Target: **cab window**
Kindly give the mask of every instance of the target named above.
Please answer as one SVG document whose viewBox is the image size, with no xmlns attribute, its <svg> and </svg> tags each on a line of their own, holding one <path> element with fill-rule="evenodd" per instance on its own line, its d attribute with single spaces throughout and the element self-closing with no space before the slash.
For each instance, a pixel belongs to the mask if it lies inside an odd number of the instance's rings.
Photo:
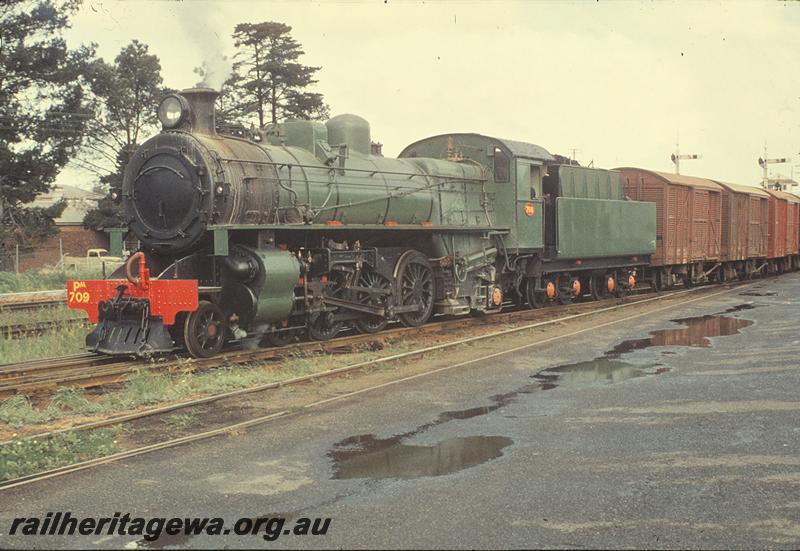
<svg viewBox="0 0 800 551">
<path fill-rule="evenodd" d="M 494 150 L 494 164 L 493 169 L 495 182 L 502 183 L 509 181 L 510 165 L 510 159 L 501 149 L 496 147 Z"/>
</svg>

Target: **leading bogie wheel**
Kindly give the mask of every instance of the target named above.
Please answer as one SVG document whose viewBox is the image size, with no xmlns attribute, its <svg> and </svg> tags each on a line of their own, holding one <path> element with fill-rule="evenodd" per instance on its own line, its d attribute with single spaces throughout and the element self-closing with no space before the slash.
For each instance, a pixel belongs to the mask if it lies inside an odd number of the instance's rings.
<svg viewBox="0 0 800 551">
<path fill-rule="evenodd" d="M 220 352 L 224 344 L 226 332 L 224 315 L 218 306 L 208 301 L 200 301 L 197 310 L 186 316 L 183 335 L 185 345 L 190 355 L 196 358 L 210 358 Z"/>
<path fill-rule="evenodd" d="M 308 329 L 309 335 L 313 340 L 326 341 L 332 339 L 341 331 L 343 324 L 341 321 L 335 321 L 333 313 L 329 311 L 325 311 L 320 313 L 309 322 Z"/>
<path fill-rule="evenodd" d="M 301 335 L 298 329 L 285 329 L 283 330 L 279 330 L 266 334 L 264 339 L 269 346 L 279 347 L 288 345 L 297 339 Z"/>
<path fill-rule="evenodd" d="M 416 311 L 398 313 L 398 317 L 402 324 L 409 327 L 417 327 L 426 323 L 433 313 L 434 303 L 434 280 L 432 267 L 426 256 L 419 252 L 411 250 L 402 255 L 395 270 L 396 278 L 396 291 L 397 305 L 401 307 L 414 305 L 418 307 Z"/>
</svg>

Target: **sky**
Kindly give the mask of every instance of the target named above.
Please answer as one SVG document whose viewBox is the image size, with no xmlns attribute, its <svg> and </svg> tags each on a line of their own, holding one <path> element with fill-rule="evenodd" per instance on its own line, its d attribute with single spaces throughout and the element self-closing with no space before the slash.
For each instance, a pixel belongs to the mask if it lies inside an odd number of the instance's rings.
<svg viewBox="0 0 800 551">
<path fill-rule="evenodd" d="M 373 139 L 384 144 L 384 156 L 396 156 L 404 146 L 427 136 L 451 132 L 472 132 L 535 143 L 552 152 L 576 157 L 579 162 L 605 168 L 632 166 L 673 172 L 670 156 L 679 140 L 681 154 L 702 154 L 702 159 L 681 162 L 681 173 L 757 186 L 763 174 L 757 163 L 767 143 L 769 158 L 790 157 L 791 163 L 770 166 L 770 175 L 800 175 L 800 2 L 700 1 L 647 2 L 489 1 L 314 1 L 230 0 L 224 1 L 86 0 L 66 36 L 71 46 L 96 42 L 98 55 L 110 62 L 132 38 L 145 42 L 160 59 L 165 85 L 177 88 L 193 87 L 199 79 L 193 68 L 235 53 L 231 34 L 236 23 L 271 21 L 287 23 L 305 52 L 301 62 L 320 68 L 316 90 L 323 93 L 333 115 L 352 112 L 369 120 Z M 69 169 L 61 180 L 91 180 L 91 174 Z"/>
</svg>

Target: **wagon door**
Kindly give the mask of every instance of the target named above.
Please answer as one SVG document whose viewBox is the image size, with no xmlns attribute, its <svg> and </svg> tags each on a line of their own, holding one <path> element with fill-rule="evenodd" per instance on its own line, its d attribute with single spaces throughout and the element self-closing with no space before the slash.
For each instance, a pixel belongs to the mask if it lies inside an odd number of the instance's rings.
<svg viewBox="0 0 800 551">
<path fill-rule="evenodd" d="M 709 210 L 708 215 L 707 250 L 710 257 L 714 259 L 719 259 L 721 252 L 721 212 L 722 208 L 721 201 L 721 193 L 717 191 L 713 191 L 707 193 L 708 199 L 708 206 Z"/>
<path fill-rule="evenodd" d="M 710 214 L 711 210 L 709 192 L 702 190 L 693 190 L 692 204 L 691 215 L 692 213 L 691 228 L 691 260 L 701 260 L 705 259 L 709 256 Z"/>
<path fill-rule="evenodd" d="M 680 264 L 688 262 L 691 251 L 691 229 L 690 220 L 692 195 L 690 189 L 683 186 L 669 185 L 669 202 L 668 233 L 670 240 L 667 264 Z"/>
</svg>

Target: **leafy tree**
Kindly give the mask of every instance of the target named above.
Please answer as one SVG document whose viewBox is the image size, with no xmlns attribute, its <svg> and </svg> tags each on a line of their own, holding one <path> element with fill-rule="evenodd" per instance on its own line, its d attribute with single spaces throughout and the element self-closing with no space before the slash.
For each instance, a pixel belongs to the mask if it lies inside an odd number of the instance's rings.
<svg viewBox="0 0 800 551">
<path fill-rule="evenodd" d="M 144 134 L 157 129 L 158 121 L 156 112 L 159 100 L 168 92 L 163 86 L 160 61 L 157 56 L 150 54 L 146 44 L 134 40 L 122 49 L 112 65 L 99 58 L 91 65 L 89 76 L 89 82 L 94 98 L 95 119 L 90 123 L 83 154 L 77 160 L 77 164 L 99 176 L 99 180 L 109 192 L 121 189 L 125 167 Z M 120 206 L 107 198 L 99 208 L 88 212 L 84 220 L 85 226 L 97 229 L 124 224 Z"/>
<path fill-rule="evenodd" d="M 120 205 L 108 196 L 100 200 L 98 204 L 98 208 L 88 211 L 84 218 L 83 223 L 84 227 L 100 230 L 107 228 L 123 227 L 126 226 L 126 221 Z"/>
<path fill-rule="evenodd" d="M 263 127 L 265 122 L 288 118 L 323 119 L 328 117 L 328 106 L 324 103 L 322 94 L 308 91 L 308 87 L 316 83 L 314 76 L 320 68 L 301 64 L 298 60 L 304 53 L 300 45 L 291 35 L 291 26 L 276 22 L 264 22 L 256 24 L 242 23 L 235 26 L 233 37 L 237 52 L 233 66 L 233 73 L 227 83 L 227 91 L 230 95 L 234 114 L 245 119 L 256 115 L 258 125 Z"/>
<path fill-rule="evenodd" d="M 120 149 L 117 155 L 115 170 L 108 174 L 101 176 L 99 180 L 100 184 L 95 187 L 94 191 L 107 194 L 99 203 L 97 208 L 89 210 L 84 217 L 83 222 L 84 227 L 99 230 L 115 227 L 122 227 L 126 225 L 125 217 L 120 203 L 111 197 L 111 193 L 115 191 L 119 193 L 121 189 L 125 168 L 136 148 L 136 144 Z"/>
<path fill-rule="evenodd" d="M 91 115 L 81 86 L 86 69 L 93 55 L 93 48 L 86 47 L 70 50 L 61 35 L 63 30 L 69 26 L 69 17 L 78 8 L 79 0 L 3 0 L 0 10 L 0 247 L 11 248 L 15 244 L 28 245 L 57 231 L 52 220 L 63 211 L 65 205 L 61 203 L 46 209 L 28 206 L 37 196 L 50 190 L 52 183 L 80 145 L 85 127 Z"/>
</svg>

